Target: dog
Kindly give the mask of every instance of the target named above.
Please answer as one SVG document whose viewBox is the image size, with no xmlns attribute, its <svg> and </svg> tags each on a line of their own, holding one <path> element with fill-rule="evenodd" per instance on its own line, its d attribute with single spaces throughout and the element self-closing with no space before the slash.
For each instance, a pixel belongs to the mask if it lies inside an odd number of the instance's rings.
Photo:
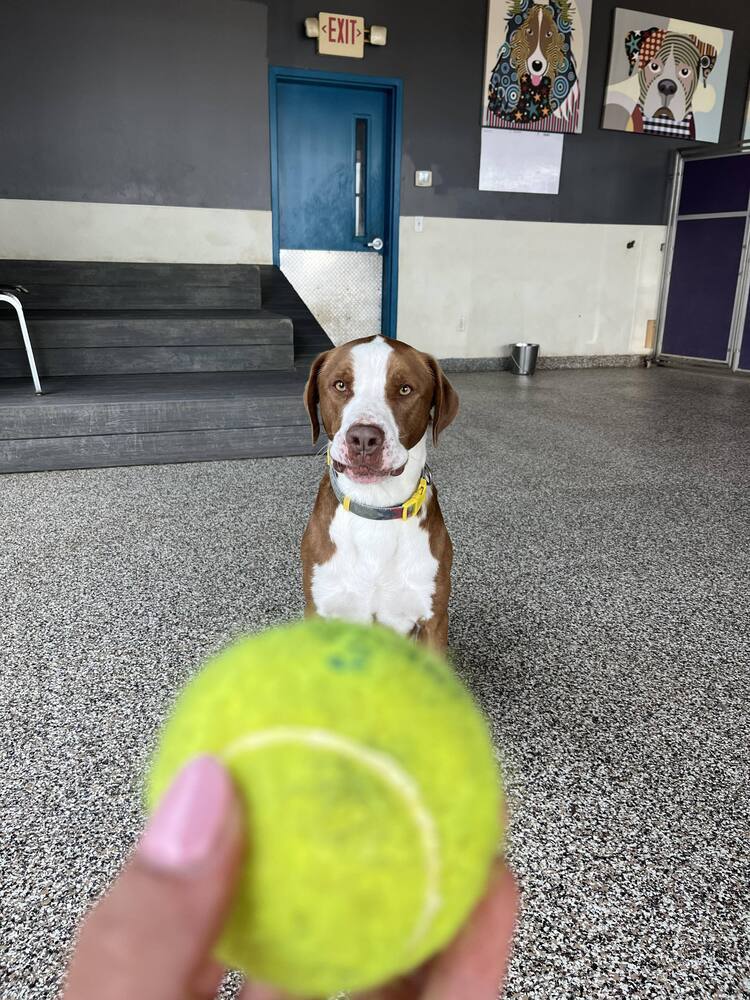
<svg viewBox="0 0 750 1000">
<path fill-rule="evenodd" d="M 580 106 L 580 91 L 572 45 L 571 3 L 567 0 L 552 0 L 548 3 L 537 3 L 532 0 L 521 0 L 513 8 L 508 21 L 506 38 L 498 53 L 498 58 L 490 78 L 485 124 L 491 127 L 512 127 L 550 131 L 575 131 L 578 125 Z"/>
<path fill-rule="evenodd" d="M 717 51 L 715 47 L 702 41 L 696 36 L 651 27 L 645 30 L 628 32 L 625 41 L 625 48 L 629 63 L 629 75 L 638 72 L 639 99 L 632 111 L 626 130 L 638 133 L 654 134 L 695 140 L 696 136 L 692 100 L 700 78 L 704 86 L 716 63 Z"/>
<path fill-rule="evenodd" d="M 328 462 L 301 545 L 306 614 L 369 623 L 375 621 L 441 650 L 447 645 L 450 578 L 453 551 L 427 463 L 427 432 L 431 423 L 434 444 L 458 414 L 458 396 L 434 358 L 400 342 L 377 336 L 356 340 L 323 353 L 313 362 L 303 396 L 311 424 L 313 443 L 318 440 L 321 423 L 329 439 Z"/>
</svg>

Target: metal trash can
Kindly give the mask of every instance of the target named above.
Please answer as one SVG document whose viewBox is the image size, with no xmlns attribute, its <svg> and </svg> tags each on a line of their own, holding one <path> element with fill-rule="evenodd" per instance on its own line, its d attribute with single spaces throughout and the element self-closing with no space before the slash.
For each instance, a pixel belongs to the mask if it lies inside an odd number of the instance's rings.
<svg viewBox="0 0 750 1000">
<path fill-rule="evenodd" d="M 535 371 L 539 347 L 539 344 L 525 343 L 517 343 L 512 345 L 511 350 L 511 366 L 510 370 L 515 374 L 520 375 L 533 375 Z"/>
</svg>

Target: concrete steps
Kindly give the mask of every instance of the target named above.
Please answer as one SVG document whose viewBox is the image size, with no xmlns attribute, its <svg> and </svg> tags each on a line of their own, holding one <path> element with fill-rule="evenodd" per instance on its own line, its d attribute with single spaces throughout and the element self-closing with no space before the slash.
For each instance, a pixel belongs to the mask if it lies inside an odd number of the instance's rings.
<svg viewBox="0 0 750 1000">
<path fill-rule="evenodd" d="M 130 311 L 72 310 L 65 312 L 29 313 L 27 317 L 41 376 L 121 374 L 184 372 L 287 370 L 294 366 L 294 333 L 291 318 L 260 310 L 247 312 L 228 310 Z M 19 341 L 18 323 L 8 310 L 0 314 L 0 377 L 22 377 L 28 370 L 28 362 Z"/>
<path fill-rule="evenodd" d="M 291 373 L 214 373 L 202 374 L 54 378 L 47 380 L 43 397 L 29 395 L 27 380 L 7 380 L 0 396 L 0 472 L 10 472 L 212 460 L 312 453 L 310 430 L 302 399 L 304 376 Z"/>
<path fill-rule="evenodd" d="M 257 265 L 150 264 L 140 263 L 73 262 L 8 260 L 0 262 L 0 286 L 22 284 L 28 291 L 21 296 L 26 311 L 32 314 L 39 310 L 111 310 L 234 309 L 255 310 L 261 307 L 260 274 Z"/>
<path fill-rule="evenodd" d="M 262 426 L 250 428 L 213 429 L 201 431 L 155 432 L 148 434 L 113 435 L 66 438 L 56 437 L 15 442 L 6 448 L 0 441 L 0 472 L 27 472 L 208 461 L 311 454 L 309 447 L 304 447 L 300 431 L 291 427 L 272 428 Z"/>
<path fill-rule="evenodd" d="M 276 267 L 269 265 L 259 265 L 262 299 L 264 307 L 291 318 L 294 328 L 295 366 L 308 370 L 311 361 L 320 353 L 329 349 L 332 345 L 327 335 L 283 273 Z"/>
<path fill-rule="evenodd" d="M 14 312 L 0 307 L 0 473 L 224 459 L 311 453 L 309 427 L 302 400 L 308 357 L 331 344 L 279 271 L 255 266 L 0 261 L 0 285 L 22 285 L 29 291 L 21 294 L 45 394 L 35 398 Z M 266 289 L 273 308 L 262 308 L 262 289 Z M 303 342 L 297 344 L 297 322 Z"/>
</svg>

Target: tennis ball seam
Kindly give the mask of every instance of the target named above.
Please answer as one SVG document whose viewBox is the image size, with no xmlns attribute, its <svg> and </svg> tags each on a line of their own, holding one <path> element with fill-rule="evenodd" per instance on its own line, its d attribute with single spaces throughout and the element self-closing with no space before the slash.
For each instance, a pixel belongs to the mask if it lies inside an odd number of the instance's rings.
<svg viewBox="0 0 750 1000">
<path fill-rule="evenodd" d="M 332 731 L 318 728 L 298 726 L 277 726 L 244 735 L 227 746 L 220 755 L 228 762 L 241 754 L 255 752 L 271 746 L 285 744 L 302 744 L 311 749 L 339 753 L 368 769 L 389 786 L 402 800 L 417 830 L 423 853 L 425 868 L 425 890 L 422 908 L 404 948 L 407 952 L 415 949 L 428 932 L 442 904 L 440 889 L 441 862 L 439 837 L 434 817 L 424 803 L 419 787 L 410 774 L 401 767 L 394 758 Z"/>
</svg>

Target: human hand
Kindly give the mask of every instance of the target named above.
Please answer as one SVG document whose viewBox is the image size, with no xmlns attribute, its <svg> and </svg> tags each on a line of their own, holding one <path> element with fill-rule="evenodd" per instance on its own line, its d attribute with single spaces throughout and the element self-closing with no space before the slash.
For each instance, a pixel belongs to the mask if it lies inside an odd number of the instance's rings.
<svg viewBox="0 0 750 1000">
<path fill-rule="evenodd" d="M 377 990 L 361 996 L 356 1000 L 496 1000 L 505 977 L 519 905 L 518 891 L 514 878 L 505 864 L 497 860 L 491 874 L 486 892 L 459 933 L 446 948 L 414 973 Z M 281 1000 L 272 994 L 269 1000 Z"/>
<path fill-rule="evenodd" d="M 153 815 L 137 848 L 112 886 L 84 921 L 70 966 L 62 1000 L 207 1000 L 214 997 L 225 971 L 210 955 L 231 904 L 232 892 L 243 851 L 242 813 L 228 773 L 214 757 L 200 757 L 188 764 L 178 776 Z M 516 886 L 507 868 L 498 862 L 485 895 L 453 942 L 416 973 L 366 995 L 367 1000 L 495 1000 L 506 967 L 518 903 Z M 283 1000 L 281 992 L 258 983 L 247 983 L 240 1000 Z"/>
</svg>

